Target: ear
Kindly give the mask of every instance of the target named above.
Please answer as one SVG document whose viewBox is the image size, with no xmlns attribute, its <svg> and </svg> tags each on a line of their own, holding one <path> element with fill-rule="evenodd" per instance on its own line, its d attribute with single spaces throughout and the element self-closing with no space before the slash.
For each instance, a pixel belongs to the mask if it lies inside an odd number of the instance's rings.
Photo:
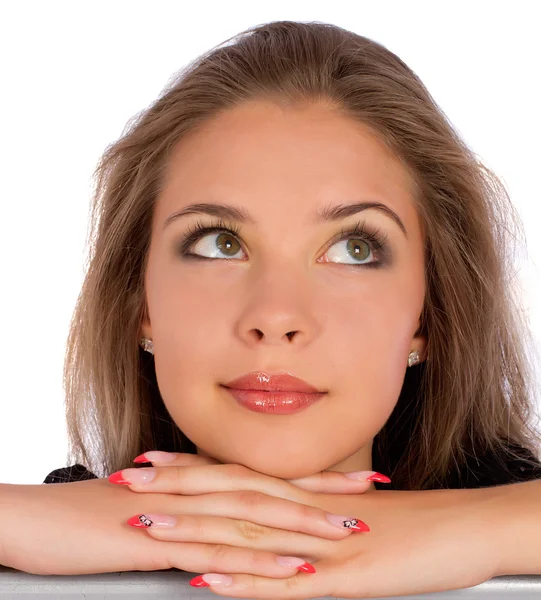
<svg viewBox="0 0 541 600">
<path fill-rule="evenodd" d="M 145 303 L 145 307 L 141 324 L 139 332 L 139 339 L 144 338 L 152 340 L 152 331 L 150 321 L 146 304 Z"/>
</svg>

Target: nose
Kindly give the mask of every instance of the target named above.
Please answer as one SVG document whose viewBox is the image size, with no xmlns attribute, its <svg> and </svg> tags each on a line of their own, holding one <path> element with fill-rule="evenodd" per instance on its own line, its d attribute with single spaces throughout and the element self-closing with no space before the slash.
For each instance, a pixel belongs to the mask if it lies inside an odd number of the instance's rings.
<svg viewBox="0 0 541 600">
<path fill-rule="evenodd" d="M 316 317 L 317 312 L 315 304 L 317 300 L 308 277 L 300 275 L 297 270 L 284 268 L 280 273 L 269 271 L 262 273 L 250 283 L 249 292 L 245 296 L 241 314 L 237 323 L 237 335 L 248 345 L 288 346 L 294 343 L 297 347 L 312 343 L 320 331 L 320 324 Z"/>
</svg>

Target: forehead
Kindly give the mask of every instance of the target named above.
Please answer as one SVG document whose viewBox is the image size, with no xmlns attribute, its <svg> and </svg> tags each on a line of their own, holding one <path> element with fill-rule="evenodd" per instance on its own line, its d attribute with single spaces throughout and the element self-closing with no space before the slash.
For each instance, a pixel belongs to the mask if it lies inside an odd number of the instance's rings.
<svg viewBox="0 0 541 600">
<path fill-rule="evenodd" d="M 283 108 L 272 102 L 257 101 L 245 103 L 218 114 L 184 136 L 175 146 L 168 162 L 163 193 L 157 208 L 163 217 L 191 202 L 223 202 L 253 206 L 254 210 L 272 207 L 273 212 L 282 208 L 293 216 L 324 205 L 358 201 L 361 196 L 383 202 L 400 214 L 405 222 L 416 218 L 412 200 L 412 182 L 406 169 L 370 127 L 346 116 L 330 106 L 315 104 L 292 108 Z"/>
</svg>

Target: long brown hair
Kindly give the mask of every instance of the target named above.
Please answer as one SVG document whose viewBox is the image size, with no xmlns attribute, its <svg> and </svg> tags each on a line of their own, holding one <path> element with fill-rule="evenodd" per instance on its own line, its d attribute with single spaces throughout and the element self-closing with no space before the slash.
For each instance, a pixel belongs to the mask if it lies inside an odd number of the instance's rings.
<svg viewBox="0 0 541 600">
<path fill-rule="evenodd" d="M 73 315 L 68 340 L 64 372 L 69 443 L 68 463 L 81 462 L 100 477 L 132 465 L 133 457 L 149 449 L 195 452 L 195 447 L 174 424 L 159 394 L 152 356 L 139 347 L 140 324 L 145 313 L 144 279 L 154 203 L 163 183 L 163 174 L 173 145 L 210 118 L 245 101 L 270 99 L 284 107 L 321 102 L 371 128 L 408 170 L 414 184 L 415 204 L 426 237 L 425 268 L 427 290 L 419 333 L 428 336 L 427 361 L 407 369 L 403 390 L 409 390 L 373 442 L 379 456 L 390 456 L 396 424 L 408 407 L 415 417 L 398 461 L 389 467 L 395 489 L 427 489 L 440 486 L 450 471 L 464 467 L 467 458 L 516 444 L 538 455 L 541 438 L 533 423 L 534 370 L 529 362 L 534 342 L 516 291 L 511 244 L 524 237 L 522 225 L 501 181 L 465 144 L 415 73 L 393 53 L 375 41 L 328 23 L 276 21 L 249 29 L 215 47 L 178 72 L 156 101 L 134 118 L 120 138 L 105 151 L 97 167 L 87 243 L 89 252 L 85 279 Z"/>
</svg>

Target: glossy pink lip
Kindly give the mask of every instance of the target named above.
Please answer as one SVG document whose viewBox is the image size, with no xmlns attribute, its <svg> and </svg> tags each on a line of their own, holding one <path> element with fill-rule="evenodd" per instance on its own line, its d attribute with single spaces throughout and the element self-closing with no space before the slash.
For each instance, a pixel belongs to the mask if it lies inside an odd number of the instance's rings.
<svg viewBox="0 0 541 600">
<path fill-rule="evenodd" d="M 227 383 L 223 385 L 228 388 L 232 388 L 240 390 L 253 390 L 271 392 L 294 392 L 312 394 L 321 394 L 326 392 L 319 390 L 306 382 L 288 373 L 281 373 L 273 375 L 260 371 L 255 371 Z"/>
<path fill-rule="evenodd" d="M 291 414 L 307 408 L 318 400 L 326 395 L 325 393 L 283 392 L 252 390 L 246 390 L 234 388 L 228 388 L 223 386 L 235 399 L 239 404 L 250 410 L 255 412 L 277 414 Z"/>
<path fill-rule="evenodd" d="M 327 391 L 321 391 L 304 381 L 288 373 L 281 373 L 273 375 L 264 372 L 256 371 L 234 380 L 224 385 L 230 394 L 244 407 L 255 412 L 278 414 L 290 414 L 308 407 L 325 395 Z"/>
</svg>

